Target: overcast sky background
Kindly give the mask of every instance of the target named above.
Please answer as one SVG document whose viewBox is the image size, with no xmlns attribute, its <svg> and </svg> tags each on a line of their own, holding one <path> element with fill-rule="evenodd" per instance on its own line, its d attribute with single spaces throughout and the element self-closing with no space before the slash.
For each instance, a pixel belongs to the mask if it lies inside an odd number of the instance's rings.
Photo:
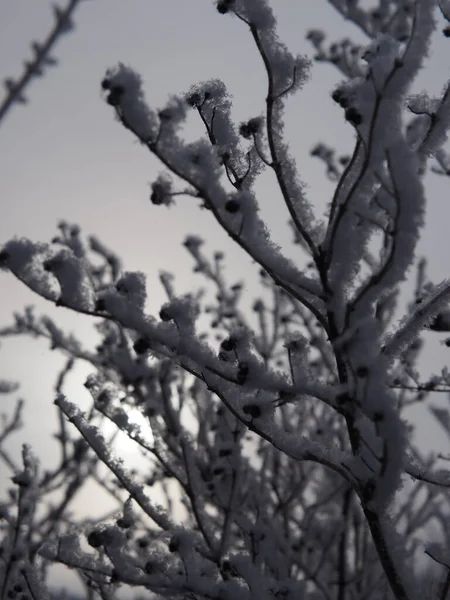
<svg viewBox="0 0 450 600">
<path fill-rule="evenodd" d="M 192 273 L 192 261 L 181 244 L 188 232 L 203 235 L 209 251 L 226 250 L 231 280 L 246 279 L 248 294 L 257 293 L 252 287 L 255 270 L 238 249 L 234 248 L 207 211 L 199 211 L 194 202 L 184 198 L 171 210 L 149 203 L 149 184 L 158 174 L 159 164 L 114 119 L 112 109 L 101 99 L 100 82 L 107 68 L 122 60 L 142 74 L 149 104 L 162 107 L 170 94 L 186 91 L 191 84 L 211 78 L 222 78 L 234 98 L 234 115 L 237 122 L 259 114 L 264 108 L 265 84 L 264 71 L 245 26 L 237 20 L 217 13 L 211 0 L 85 0 L 75 15 L 76 30 L 60 40 L 54 52 L 60 63 L 27 88 L 28 106 L 15 105 L 0 127 L 0 245 L 15 235 L 47 242 L 56 234 L 56 224 L 61 218 L 80 225 L 85 234 L 94 234 L 123 258 L 125 268 L 148 273 L 149 309 L 156 312 L 165 299 L 157 277 L 160 268 L 175 272 L 179 292 L 197 287 L 203 281 Z M 341 78 L 336 70 L 318 63 L 305 90 L 290 101 L 287 112 L 288 135 L 311 201 L 321 216 L 334 188 L 326 178 L 321 162 L 309 157 L 309 149 L 320 140 L 347 154 L 352 148 L 353 134 L 341 111 L 330 99 L 330 92 Z M 58 367 L 64 363 L 41 341 L 5 340 L 0 351 L 0 376 L 18 380 L 27 403 L 25 427 L 10 446 L 16 454 L 24 440 L 31 443 L 44 464 L 53 461 L 50 433 L 54 429 L 53 386 Z M 51 1 L 0 0 L 0 79 L 20 74 L 22 61 L 30 57 L 29 41 L 43 39 L 52 25 Z M 363 42 L 360 32 L 345 21 L 323 0 L 273 0 L 279 22 L 279 34 L 292 51 L 314 54 L 304 35 L 309 28 L 323 28 L 332 40 L 348 36 Z M 418 253 L 430 259 L 430 276 L 435 282 L 448 276 L 449 234 L 449 199 L 445 179 L 430 175 L 427 179 L 429 201 L 427 223 Z M 11 276 L 0 273 L 0 326 L 9 324 L 11 312 L 31 303 L 74 331 L 89 345 L 94 339 L 90 320 L 42 302 Z M 286 224 L 287 214 L 271 177 L 264 175 L 258 188 L 261 205 L 273 237 L 292 257 L 304 260 L 299 250 L 290 244 L 292 236 Z M 439 94 L 449 74 L 450 41 L 437 34 L 431 59 L 415 87 Z M 420 418 L 419 438 L 424 447 L 433 447 L 437 439 L 440 451 L 448 449 L 448 442 L 434 422 L 417 409 L 411 417 Z M 424 371 L 445 364 L 446 357 L 435 335 L 427 349 Z M 68 387 L 69 399 L 84 405 L 88 400 L 77 373 Z M 78 500 L 101 511 L 103 500 L 86 496 Z M 188 130 L 198 137 L 203 130 L 190 118 Z M 12 405 L 13 397 L 0 397 L 0 412 Z M 0 486 L 4 486 L 9 475 L 0 464 Z M 122 448 L 123 455 L 133 461 L 133 451 L 128 444 Z"/>
</svg>

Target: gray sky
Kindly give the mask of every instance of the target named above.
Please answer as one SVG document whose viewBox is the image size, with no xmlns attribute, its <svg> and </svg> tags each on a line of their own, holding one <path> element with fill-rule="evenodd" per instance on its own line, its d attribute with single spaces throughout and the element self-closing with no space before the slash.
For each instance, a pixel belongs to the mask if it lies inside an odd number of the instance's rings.
<svg viewBox="0 0 450 600">
<path fill-rule="evenodd" d="M 156 311 L 165 300 L 157 278 L 159 268 L 175 272 L 180 292 L 203 283 L 191 274 L 192 261 L 181 244 L 187 233 L 204 235 L 211 252 L 219 248 L 228 252 L 230 278 L 252 280 L 250 263 L 234 248 L 206 211 L 199 211 L 193 201 L 184 198 L 171 210 L 150 204 L 148 183 L 158 175 L 158 164 L 114 119 L 111 108 L 101 100 L 100 83 L 106 69 L 121 60 L 142 74 L 149 104 L 162 107 L 169 94 L 186 91 L 191 84 L 214 77 L 223 79 L 234 98 L 234 112 L 237 122 L 259 114 L 264 107 L 265 83 L 263 69 L 246 28 L 238 20 L 217 14 L 211 0 L 86 0 L 75 15 L 76 30 L 61 39 L 54 53 L 60 62 L 27 89 L 28 106 L 15 105 L 0 127 L 0 244 L 17 235 L 48 242 L 56 233 L 56 222 L 62 218 L 80 225 L 86 234 L 94 233 L 121 256 L 127 269 L 147 272 L 151 311 Z M 351 149 L 353 132 L 328 94 L 341 78 L 331 67 L 317 64 L 304 91 L 291 100 L 287 112 L 288 134 L 312 203 L 320 216 L 334 188 L 326 179 L 320 162 L 309 157 L 309 149 L 319 140 L 335 146 L 343 154 Z M 31 442 L 44 464 L 51 459 L 52 450 L 47 438 L 54 425 L 53 384 L 61 360 L 49 351 L 44 343 L 11 339 L 2 345 L 0 376 L 21 380 L 21 394 L 27 401 L 27 420 L 23 435 L 16 436 L 15 449 L 25 440 Z M 3 0 L 0 4 L 0 79 L 20 73 L 22 60 L 30 57 L 29 42 L 44 38 L 52 22 L 51 1 Z M 292 50 L 312 55 L 312 49 L 304 38 L 309 27 L 323 28 L 333 40 L 347 35 L 362 40 L 360 33 L 342 20 L 324 0 L 275 0 L 280 36 Z M 427 224 L 419 251 L 430 258 L 430 275 L 436 281 L 449 275 L 447 263 L 450 246 L 448 233 L 449 199 L 444 181 L 432 175 L 428 180 L 429 203 Z M 38 299 L 11 276 L 0 273 L 0 325 L 9 323 L 11 312 L 32 303 L 87 340 L 93 340 L 90 320 L 50 306 Z M 298 250 L 290 245 L 291 233 L 285 225 L 287 214 L 270 176 L 264 176 L 259 187 L 262 210 L 274 237 L 292 257 L 303 260 Z M 450 41 L 438 35 L 429 67 L 416 86 L 438 93 L 449 76 L 448 50 Z M 428 369 L 442 363 L 442 349 L 433 337 L 424 367 Z M 69 388 L 71 401 L 83 403 L 88 401 L 77 374 Z M 428 419 L 420 434 L 424 444 L 440 432 Z M 202 131 L 192 118 L 187 130 L 198 136 Z M 123 446 L 123 455 L 132 457 L 131 447 Z M 6 407 L 13 399 L 0 397 Z M 8 474 L 0 472 L 0 486 Z"/>
</svg>

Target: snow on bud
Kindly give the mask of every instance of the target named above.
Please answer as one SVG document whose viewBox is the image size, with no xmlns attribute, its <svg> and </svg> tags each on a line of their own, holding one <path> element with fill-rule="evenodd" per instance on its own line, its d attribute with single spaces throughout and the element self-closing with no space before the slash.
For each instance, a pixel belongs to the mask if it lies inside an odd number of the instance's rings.
<svg viewBox="0 0 450 600">
<path fill-rule="evenodd" d="M 204 240 L 201 237 L 193 235 L 189 235 L 184 240 L 183 244 L 188 251 L 196 261 L 198 264 L 198 266 L 206 266 L 205 262 L 200 252 L 200 247 L 204 244 Z"/>
<path fill-rule="evenodd" d="M 272 10 L 267 0 L 236 0 L 234 4 L 235 11 L 262 32 L 267 33 L 274 29 L 276 25 L 276 21 Z"/>
<path fill-rule="evenodd" d="M 55 255 L 46 260 L 43 264 L 45 271 L 52 273 L 59 282 L 61 293 L 59 298 L 57 304 L 69 307 L 78 310 L 84 310 L 89 311 L 93 309 L 95 304 L 93 287 L 89 276 L 85 269 L 82 261 L 76 257 L 71 250 L 64 248 Z"/>
<path fill-rule="evenodd" d="M 231 116 L 231 100 L 225 85 L 220 79 L 213 79 L 196 85 L 191 87 L 185 97 L 186 102 L 190 105 L 198 109 L 210 127 L 214 142 L 221 154 L 230 156 L 236 153 L 239 143 L 239 138 L 236 133 L 234 125 Z"/>
<path fill-rule="evenodd" d="M 185 98 L 180 98 L 176 96 L 172 96 L 167 105 L 158 112 L 161 128 L 158 136 L 162 137 L 168 135 L 173 136 L 177 131 L 186 118 L 187 110 Z"/>
<path fill-rule="evenodd" d="M 370 74 L 377 89 L 381 89 L 385 83 L 396 63 L 400 58 L 400 43 L 388 34 L 382 34 L 368 46 L 362 56 L 363 60 L 367 62 L 370 70 Z"/>
<path fill-rule="evenodd" d="M 188 105 L 194 108 L 195 108 L 199 107 L 202 103 L 204 99 L 199 92 L 192 92 L 192 93 L 188 93 L 186 96 L 186 101 Z"/>
<path fill-rule="evenodd" d="M 0 269 L 8 269 L 19 279 L 33 291 L 44 298 L 53 301 L 57 300 L 58 294 L 54 284 L 54 278 L 48 275 L 43 268 L 42 261 L 48 254 L 48 246 L 32 242 L 25 238 L 20 239 L 14 239 L 7 242 L 0 251 Z"/>
<path fill-rule="evenodd" d="M 130 303 L 142 311 L 144 308 L 147 296 L 146 291 L 146 279 L 144 273 L 140 272 L 125 272 L 120 278 L 115 285 L 118 292 L 127 298 Z"/>
<path fill-rule="evenodd" d="M 30 473 L 26 470 L 25 470 L 21 472 L 12 477 L 12 482 L 20 487 L 26 488 L 30 486 L 32 482 L 32 478 Z"/>
<path fill-rule="evenodd" d="M 151 193 L 150 198 L 151 202 L 155 205 L 163 205 L 169 206 L 174 203 L 172 197 L 171 188 L 172 182 L 166 174 L 160 174 L 155 182 L 151 184 Z"/>
<path fill-rule="evenodd" d="M 313 46 L 317 48 L 318 47 L 323 43 L 325 39 L 325 35 L 323 31 L 321 30 L 316 29 L 312 29 L 307 32 L 306 39 L 310 41 L 313 45 Z"/>
<path fill-rule="evenodd" d="M 375 91 L 372 83 L 362 78 L 356 78 L 351 81 L 340 85 L 332 94 L 332 99 L 340 105 L 345 111 L 345 119 L 355 126 L 359 125 L 363 122 L 369 122 L 373 105 L 375 101 Z"/>
<path fill-rule="evenodd" d="M 169 552 L 175 554 L 179 554 L 183 559 L 187 559 L 189 563 L 192 562 L 193 558 L 192 551 L 193 553 L 193 536 L 191 532 L 180 527 L 177 527 L 173 532 L 171 536 L 168 540 L 167 544 Z"/>
<path fill-rule="evenodd" d="M 225 14 L 231 11 L 235 4 L 235 0 L 219 0 L 217 3 L 217 11 L 221 14 Z"/>
<path fill-rule="evenodd" d="M 195 328 L 195 323 L 200 313 L 200 309 L 197 301 L 189 294 L 179 298 L 175 298 L 162 306 L 159 314 L 161 319 L 166 322 L 173 320 L 179 329 L 185 333 L 193 333 Z"/>
<path fill-rule="evenodd" d="M 435 98 L 431 98 L 426 91 L 422 91 L 421 93 L 409 96 L 407 100 L 407 105 L 410 111 L 416 114 L 425 114 L 430 115 L 434 114 L 437 110 L 439 106 L 439 100 Z"/>
<path fill-rule="evenodd" d="M 94 548 L 97 549 L 103 546 L 108 546 L 112 544 L 114 540 L 115 536 L 115 529 L 111 526 L 107 527 L 103 527 L 97 528 L 91 531 L 87 536 L 87 540 L 89 545 Z"/>
<path fill-rule="evenodd" d="M 246 139 L 249 139 L 260 132 L 264 120 L 260 117 L 255 117 L 250 119 L 246 122 L 241 123 L 239 130 L 240 135 Z"/>
<path fill-rule="evenodd" d="M 102 88 L 107 94 L 106 101 L 116 108 L 127 125 L 137 134 L 139 138 L 146 141 L 155 136 L 157 129 L 157 123 L 155 115 L 150 110 L 145 101 L 142 86 L 142 81 L 140 75 L 130 68 L 119 62 L 119 65 L 113 69 L 108 70 L 102 84 Z"/>
</svg>

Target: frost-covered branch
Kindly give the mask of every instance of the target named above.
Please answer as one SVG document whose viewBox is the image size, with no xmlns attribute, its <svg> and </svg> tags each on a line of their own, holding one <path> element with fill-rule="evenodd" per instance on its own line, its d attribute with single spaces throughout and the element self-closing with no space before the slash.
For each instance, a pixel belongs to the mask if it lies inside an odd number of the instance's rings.
<svg viewBox="0 0 450 600">
<path fill-rule="evenodd" d="M 198 84 L 157 111 L 146 104 L 141 76 L 122 64 L 108 71 L 101 86 L 120 123 L 160 161 L 164 170 L 151 186 L 151 204 L 172 207 L 175 199 L 197 200 L 260 269 L 260 293 L 243 309 L 246 291 L 239 278 L 227 282 L 222 252 L 209 256 L 199 235 L 189 235 L 183 243 L 205 288 L 180 295 L 170 273 L 159 274 L 167 298 L 158 315 L 146 314 L 146 278 L 141 272 L 123 272 L 119 260 L 96 239 L 87 246 L 77 228 L 60 223 L 60 235 L 47 245 L 23 239 L 9 240 L 0 251 L 0 265 L 49 302 L 96 319 L 101 343 L 91 352 L 49 318 L 37 318 L 31 310 L 16 315 L 14 324 L 1 330 L 1 336 L 30 335 L 46 339 L 68 359 L 56 387 L 62 464 L 39 485 L 50 486 L 70 474 L 62 503 L 46 515 L 60 523 L 83 475 L 99 483 L 120 506 L 120 515 L 73 530 L 41 523 L 31 555 L 71 567 L 104 599 L 120 584 L 142 587 L 159 596 L 202 598 L 338 598 L 411 600 L 425 597 L 415 570 L 421 539 L 438 522 L 444 543 L 448 543 L 448 475 L 434 459 L 423 459 L 414 446 L 404 410 L 413 404 L 427 404 L 450 387 L 447 369 L 425 378 L 420 371 L 421 331 L 449 332 L 448 281 L 435 285 L 425 280 L 425 264 L 419 263 L 415 295 L 399 325 L 394 325 L 399 292 L 414 263 L 426 212 L 426 179 L 429 159 L 433 156 L 445 173 L 449 103 L 448 84 L 440 98 L 410 95 L 410 89 L 425 61 L 436 24 L 437 2 L 381 0 L 374 10 L 353 2 L 333 0 L 332 5 L 370 39 L 365 49 L 344 39 L 326 49 L 324 33 L 316 29 L 308 34 L 319 62 L 332 62 L 346 79 L 332 93 L 355 137 L 353 152 L 339 154 L 323 141 L 311 153 L 322 160 L 336 184 L 323 225 L 307 200 L 296 163 L 288 148 L 283 121 L 284 102 L 306 82 L 310 62 L 289 52 L 277 36 L 275 16 L 267 3 L 250 0 L 220 0 L 216 6 L 220 14 L 230 13 L 248 26 L 267 77 L 266 112 L 235 125 L 226 86 L 218 79 Z M 271 239 L 269 225 L 261 219 L 255 182 L 264 169 L 271 169 L 295 236 L 309 262 L 291 261 Z M 77 360 L 93 369 L 85 384 L 92 397 L 92 407 L 86 413 L 65 398 L 65 377 Z M 147 473 L 133 472 L 114 457 L 114 436 L 107 440 L 101 428 L 107 423 L 129 439 L 148 464 Z M 180 132 L 189 110 L 197 111 L 205 137 L 190 144 Z M 432 404 L 428 409 L 447 434 L 450 429 L 449 410 Z M 77 430 L 81 467 L 76 469 L 70 431 Z M 172 518 L 177 506 L 185 511 L 182 525 Z M 52 538 L 42 547 L 42 531 Z M 140 425 L 131 418 L 132 410 L 139 414 Z M 83 534 L 91 550 L 81 549 Z M 408 482 L 408 494 L 399 491 Z"/>
</svg>

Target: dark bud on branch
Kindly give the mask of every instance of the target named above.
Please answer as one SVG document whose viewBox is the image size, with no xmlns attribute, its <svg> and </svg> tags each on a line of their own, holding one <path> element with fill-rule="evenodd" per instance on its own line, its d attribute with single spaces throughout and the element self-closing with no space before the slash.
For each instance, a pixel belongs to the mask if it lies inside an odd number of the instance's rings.
<svg viewBox="0 0 450 600">
<path fill-rule="evenodd" d="M 194 108 L 200 106 L 202 102 L 202 99 L 199 93 L 196 92 L 186 97 L 186 101 L 188 105 Z"/>
<path fill-rule="evenodd" d="M 112 538 L 111 533 L 104 529 L 95 529 L 88 534 L 87 539 L 89 545 L 94 548 L 98 548 L 111 542 Z"/>
<path fill-rule="evenodd" d="M 243 408 L 243 412 L 248 415 L 252 418 L 257 418 L 261 416 L 261 409 L 258 405 L 250 404 L 249 405 L 245 405 Z"/>
<path fill-rule="evenodd" d="M 122 99 L 125 89 L 123 86 L 117 85 L 116 86 L 110 87 L 109 90 L 110 90 L 106 100 L 109 105 L 113 106 L 118 106 L 120 103 Z"/>
<path fill-rule="evenodd" d="M 228 200 L 225 205 L 225 210 L 230 213 L 235 213 L 239 211 L 240 209 L 240 205 L 238 201 L 234 200 Z"/>
<path fill-rule="evenodd" d="M 264 305 L 264 303 L 260 300 L 258 300 L 254 302 L 252 309 L 255 312 L 260 313 L 258 312 L 263 312 L 265 308 Z"/>
<path fill-rule="evenodd" d="M 158 115 L 161 121 L 170 121 L 172 118 L 172 111 L 169 109 L 164 109 L 160 111 L 159 111 Z"/>
<path fill-rule="evenodd" d="M 131 520 L 123 517 L 119 518 L 118 518 L 116 522 L 117 526 L 122 529 L 128 529 L 132 524 Z"/>
<path fill-rule="evenodd" d="M 160 205 L 164 203 L 168 197 L 167 190 L 164 186 L 159 183 L 153 183 L 151 187 L 152 191 L 150 197 L 151 202 L 156 205 Z"/>
<path fill-rule="evenodd" d="M 343 91 L 339 89 L 336 89 L 332 94 L 332 99 L 337 103 L 344 108 L 348 105 L 348 101 Z"/>
<path fill-rule="evenodd" d="M 170 321 L 174 318 L 173 317 L 168 306 L 163 306 L 160 311 L 159 314 L 161 320 L 166 321 Z"/>
<path fill-rule="evenodd" d="M 226 352 L 230 352 L 234 350 L 236 347 L 236 341 L 232 338 L 228 338 L 224 340 L 223 340 L 220 346 L 222 350 Z"/>
<path fill-rule="evenodd" d="M 348 107 L 345 112 L 345 116 L 346 120 L 356 126 L 361 124 L 362 120 L 362 115 L 353 107 Z"/>
<path fill-rule="evenodd" d="M 90 532 L 87 538 L 88 543 L 91 547 L 96 548 L 98 548 L 102 546 L 103 541 L 103 537 L 102 532 L 98 530 L 93 530 L 95 531 Z"/>
<path fill-rule="evenodd" d="M 1 250 L 0 253 L 0 268 L 3 264 L 4 266 L 8 260 L 9 260 L 10 256 L 9 252 L 6 250 Z"/>
<path fill-rule="evenodd" d="M 95 311 L 98 312 L 103 312 L 107 309 L 106 308 L 105 302 L 103 298 L 98 298 L 95 303 Z"/>
<path fill-rule="evenodd" d="M 144 354 L 150 350 L 150 345 L 149 341 L 145 338 L 139 338 L 134 342 L 133 347 L 134 351 L 139 355 L 143 355 Z"/>
<path fill-rule="evenodd" d="M 171 553 L 174 553 L 178 551 L 180 547 L 180 542 L 178 538 L 174 536 L 170 539 L 168 546 L 168 548 Z"/>
<path fill-rule="evenodd" d="M 261 127 L 261 118 L 255 117 L 246 122 L 241 124 L 239 131 L 240 135 L 246 139 L 248 139 L 259 132 Z"/>
<path fill-rule="evenodd" d="M 234 4 L 234 0 L 219 0 L 217 4 L 217 11 L 221 14 L 225 14 L 229 12 L 232 8 Z"/>
</svg>

